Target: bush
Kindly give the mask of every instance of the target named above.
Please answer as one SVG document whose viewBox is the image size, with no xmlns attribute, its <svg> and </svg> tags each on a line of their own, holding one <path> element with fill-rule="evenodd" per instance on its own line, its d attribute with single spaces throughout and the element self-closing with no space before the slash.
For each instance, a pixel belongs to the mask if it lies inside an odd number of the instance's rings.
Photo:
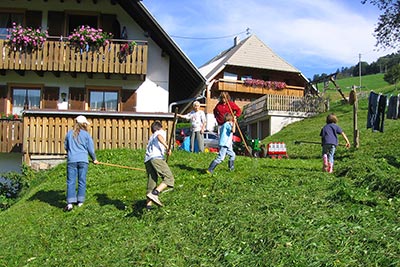
<svg viewBox="0 0 400 267">
<path fill-rule="evenodd" d="M 26 166 L 23 166 L 21 174 L 15 172 L 11 172 L 4 174 L 0 178 L 0 210 L 4 210 L 8 208 L 17 201 L 18 198 L 23 195 L 25 189 L 29 188 L 30 182 L 33 176 L 33 172 Z"/>
</svg>

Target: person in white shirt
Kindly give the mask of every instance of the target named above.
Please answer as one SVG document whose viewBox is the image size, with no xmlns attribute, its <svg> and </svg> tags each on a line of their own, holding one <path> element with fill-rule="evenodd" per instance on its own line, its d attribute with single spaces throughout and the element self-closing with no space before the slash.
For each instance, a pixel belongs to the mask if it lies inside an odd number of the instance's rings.
<svg viewBox="0 0 400 267">
<path fill-rule="evenodd" d="M 193 152 L 195 151 L 195 140 L 197 140 L 197 143 L 199 152 L 204 152 L 204 138 L 203 134 L 206 127 L 206 117 L 204 111 L 200 109 L 200 103 L 199 101 L 195 101 L 194 103 L 193 101 L 193 110 L 189 113 L 185 115 L 179 114 L 176 115 L 180 118 L 183 118 L 191 121 L 191 135 L 190 139 L 191 143 L 190 147 L 190 151 Z"/>
<path fill-rule="evenodd" d="M 171 150 L 168 146 L 166 142 L 166 132 L 162 129 L 162 125 L 160 121 L 154 121 L 151 126 L 151 130 L 152 134 L 150 137 L 146 148 L 145 159 L 144 161 L 148 178 L 147 187 L 147 196 L 146 207 L 149 211 L 152 207 L 153 202 L 159 206 L 163 206 L 158 197 L 161 192 L 165 189 L 174 187 L 174 177 L 164 157 L 165 152 L 166 153 L 171 156 Z M 157 187 L 158 177 L 162 177 L 162 181 Z"/>
</svg>

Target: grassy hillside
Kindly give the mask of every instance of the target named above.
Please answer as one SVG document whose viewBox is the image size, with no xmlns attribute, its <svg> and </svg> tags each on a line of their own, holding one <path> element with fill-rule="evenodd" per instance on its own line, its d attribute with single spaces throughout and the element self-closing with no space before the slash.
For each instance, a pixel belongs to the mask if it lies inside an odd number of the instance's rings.
<svg viewBox="0 0 400 267">
<path fill-rule="evenodd" d="M 226 161 L 217 167 L 215 175 L 209 176 L 203 172 L 215 155 L 211 153 L 194 154 L 176 150 L 170 158 L 169 163 L 176 179 L 176 188 L 159 196 L 166 206 L 149 211 L 144 210 L 146 179 L 144 172 L 91 164 L 88 175 L 87 201 L 84 206 L 67 213 L 61 211 L 65 204 L 65 164 L 36 175 L 35 184 L 21 200 L 9 209 L 0 213 L 0 266 L 222 266 L 400 266 L 400 161 L 399 138 L 400 120 L 386 120 L 384 133 L 366 130 L 367 100 L 362 98 L 359 107 L 360 148 L 347 150 L 341 146 L 337 149 L 334 174 L 321 172 L 320 146 L 311 144 L 295 144 L 295 140 L 319 141 L 319 131 L 324 124 L 327 113 L 290 125 L 277 134 L 268 138 L 262 142 L 279 141 L 286 143 L 290 159 L 259 159 L 239 156 L 236 161 L 236 170 L 229 173 Z M 104 150 L 97 153 L 100 161 L 143 168 L 143 150 Z M 333 100 L 330 109 L 339 116 L 339 124 L 353 141 L 352 107 Z M 395 94 L 400 93 L 389 86 L 382 89 L 374 88 L 376 92 Z"/>
<path fill-rule="evenodd" d="M 361 91 L 367 93 L 372 90 L 381 91 L 387 91 L 394 87 L 383 80 L 384 74 L 375 74 L 373 75 L 361 76 L 361 87 L 362 85 Z M 360 77 L 348 77 L 350 78 L 340 79 L 335 81 L 336 83 L 345 95 L 348 96 L 348 92 L 351 90 L 352 86 L 360 86 Z M 324 93 L 333 100 L 337 100 L 341 98 L 340 94 L 337 91 L 334 84 L 330 81 L 328 88 Z M 318 89 L 322 92 L 324 91 L 324 87 L 323 83 L 318 84 Z"/>
</svg>

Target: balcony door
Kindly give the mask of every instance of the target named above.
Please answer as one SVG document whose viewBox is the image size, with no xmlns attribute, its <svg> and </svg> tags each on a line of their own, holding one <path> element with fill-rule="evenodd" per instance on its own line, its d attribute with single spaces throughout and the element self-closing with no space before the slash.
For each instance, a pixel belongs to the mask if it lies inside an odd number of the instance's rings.
<svg viewBox="0 0 400 267">
<path fill-rule="evenodd" d="M 6 37 L 8 33 L 8 29 L 12 28 L 14 26 L 11 24 L 15 23 L 18 24 L 23 25 L 24 21 L 24 14 L 22 13 L 8 12 L 4 11 L 3 13 L 0 9 L 0 39 L 6 39 Z"/>
<path fill-rule="evenodd" d="M 86 26 L 86 25 L 96 29 L 99 27 L 99 19 L 97 15 L 90 15 L 84 14 L 86 15 L 78 14 L 67 14 L 67 34 L 73 33 L 74 29 L 75 29 L 82 25 Z"/>
</svg>

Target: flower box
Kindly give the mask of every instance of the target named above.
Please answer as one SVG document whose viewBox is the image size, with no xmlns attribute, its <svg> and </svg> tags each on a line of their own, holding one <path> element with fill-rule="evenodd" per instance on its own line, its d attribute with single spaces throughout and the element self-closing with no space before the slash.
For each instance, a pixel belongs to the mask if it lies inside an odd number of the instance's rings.
<svg viewBox="0 0 400 267">
<path fill-rule="evenodd" d="M 68 40 L 70 44 L 78 49 L 82 49 L 88 51 L 90 49 L 93 51 L 98 50 L 101 46 L 105 46 L 109 43 L 111 38 L 113 34 L 105 32 L 101 29 L 96 29 L 89 26 L 84 26 L 82 25 L 75 29 L 74 29 L 73 33 L 68 36 Z"/>
<path fill-rule="evenodd" d="M 245 79 L 244 81 L 244 85 L 247 86 L 257 87 L 261 87 L 269 89 L 278 90 L 282 90 L 286 88 L 286 84 L 285 82 L 271 81 L 266 81 L 258 79 Z"/>
<path fill-rule="evenodd" d="M 28 27 L 24 27 L 14 22 L 12 28 L 8 30 L 9 35 L 7 35 L 8 45 L 15 51 L 27 52 L 31 52 L 42 48 L 44 43 L 47 39 L 48 35 L 48 31 L 41 31 L 41 28 L 36 29 Z"/>
</svg>

